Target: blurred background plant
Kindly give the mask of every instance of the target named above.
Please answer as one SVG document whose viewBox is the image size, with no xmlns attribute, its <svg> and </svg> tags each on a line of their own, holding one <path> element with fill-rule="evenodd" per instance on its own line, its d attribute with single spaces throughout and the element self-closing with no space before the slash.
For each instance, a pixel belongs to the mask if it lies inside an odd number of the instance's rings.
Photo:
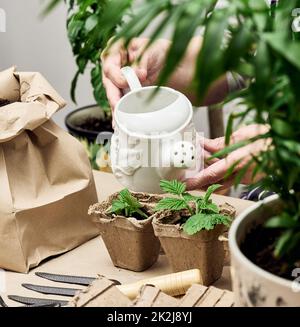
<svg viewBox="0 0 300 327">
<path fill-rule="evenodd" d="M 108 42 L 116 33 L 119 27 L 122 25 L 125 14 L 130 14 L 129 10 L 133 0 L 112 1 L 106 0 L 64 0 L 65 4 L 68 8 L 68 14 L 66 25 L 68 37 L 77 66 L 77 70 L 74 75 L 71 85 L 71 98 L 76 104 L 76 88 L 78 79 L 87 69 L 90 70 L 90 78 L 94 97 L 99 109 L 99 111 L 94 107 L 88 106 L 80 109 L 68 115 L 65 122 L 70 132 L 84 144 L 89 156 L 92 165 L 94 169 L 99 169 L 103 171 L 111 171 L 108 165 L 109 161 L 109 147 L 96 144 L 97 133 L 103 131 L 112 131 L 111 126 L 111 113 L 102 81 L 102 71 L 100 61 L 100 53 L 106 47 Z M 43 15 L 46 15 L 54 9 L 62 0 L 50 0 L 47 4 L 43 11 Z"/>
<path fill-rule="evenodd" d="M 124 15 L 131 6 L 132 0 L 113 1 L 107 0 L 50 0 L 47 4 L 43 11 L 43 15 L 46 15 L 54 9 L 57 5 L 63 1 L 68 8 L 68 15 L 66 25 L 69 39 L 78 69 L 74 76 L 71 86 L 71 98 L 76 104 L 76 87 L 79 76 L 83 74 L 88 67 L 91 72 L 91 82 L 93 89 L 94 98 L 99 106 L 108 113 L 110 112 L 104 88 L 102 82 L 102 72 L 100 62 L 100 53 L 107 45 L 109 39 L 115 35 L 118 28 L 122 25 Z"/>
<path fill-rule="evenodd" d="M 88 155 L 92 168 L 96 170 L 100 170 L 106 172 L 111 172 L 110 164 L 109 149 L 106 144 L 106 146 L 101 145 L 96 142 L 88 142 L 87 139 L 83 138 L 79 138 L 80 143 L 81 142 L 85 149 Z"/>
<path fill-rule="evenodd" d="M 82 41 L 81 37 L 85 38 L 84 42 L 91 43 L 87 40 L 101 40 L 93 45 L 93 61 L 109 38 L 108 34 L 117 32 L 114 40 L 123 39 L 126 45 L 135 37 L 141 36 L 156 17 L 160 17 L 160 21 L 151 33 L 149 45 L 161 36 L 167 27 L 172 29 L 172 44 L 169 50 L 166 63 L 159 77 L 158 84 L 164 85 L 183 57 L 191 39 L 199 30 L 203 29 L 203 44 L 197 60 L 197 66 L 193 83 L 191 87 L 195 88 L 200 100 L 204 98 L 210 85 L 228 71 L 232 71 L 247 77 L 249 85 L 247 89 L 231 94 L 227 100 L 237 99 L 245 108 L 242 112 L 230 115 L 226 132 L 227 148 L 216 155 L 225 156 L 232 151 L 257 140 L 270 138 L 268 149 L 256 156 L 236 175 L 236 184 L 239 184 L 248 168 L 254 164 L 253 177 L 262 172 L 265 176 L 254 186 L 261 186 L 265 189 L 278 193 L 284 204 L 284 210 L 281 215 L 270 220 L 267 226 L 281 230 L 280 236 L 276 241 L 274 255 L 278 258 L 286 257 L 290 260 L 300 260 L 300 253 L 296 251 L 300 244 L 300 96 L 298 90 L 300 83 L 300 36 L 291 29 L 293 18 L 291 14 L 294 8 L 300 8 L 300 0 L 280 1 L 269 7 L 264 0 L 242 0 L 228 1 L 227 5 L 215 10 L 218 0 L 146 0 L 130 14 L 132 18 L 120 26 L 123 19 L 130 11 L 130 1 L 109 0 L 105 1 L 79 1 L 75 3 L 91 2 L 94 6 L 90 14 L 84 14 L 81 21 L 75 29 L 75 20 L 68 19 L 68 28 L 73 30 L 72 34 Z M 229 144 L 234 120 L 242 123 L 246 120 L 255 123 L 269 125 L 270 129 L 267 133 L 233 145 Z M 86 25 L 87 16 L 99 9 L 99 16 L 89 19 L 89 30 L 95 33 L 75 31 Z M 100 83 L 94 86 L 101 88 L 100 74 L 96 75 Z M 85 68 L 85 59 L 80 66 Z M 75 2 L 70 0 L 69 6 Z"/>
<path fill-rule="evenodd" d="M 292 15 L 293 9 L 300 7 L 300 1 L 296 0 L 273 2 L 270 8 L 264 0 L 237 0 L 228 2 L 226 6 L 215 10 L 217 0 L 187 1 L 154 0 L 148 1 L 119 32 L 116 39 L 123 38 L 126 45 L 134 37 L 139 36 L 157 15 L 163 15 L 160 23 L 150 37 L 150 44 L 157 39 L 165 28 L 171 25 L 173 29 L 172 44 L 169 50 L 165 66 L 159 77 L 159 85 L 163 85 L 174 71 L 184 56 L 187 46 L 199 27 L 204 27 L 203 44 L 198 56 L 196 70 L 193 85 L 200 99 L 204 98 L 210 85 L 230 70 L 247 77 L 249 84 L 248 88 L 230 95 L 227 100 L 238 99 L 245 109 L 237 114 L 233 113 L 229 119 L 226 132 L 226 148 L 215 156 L 224 156 L 234 150 L 257 140 L 270 138 L 271 142 L 267 149 L 251 159 L 245 167 L 237 174 L 235 183 L 239 184 L 249 167 L 255 165 L 252 175 L 253 179 L 258 173 L 263 173 L 265 177 L 251 187 L 259 186 L 279 194 L 284 204 L 284 211 L 278 216 L 273 218 L 267 223 L 267 227 L 282 230 L 274 246 L 274 254 L 276 258 L 284 257 L 290 262 L 295 262 L 300 259 L 299 251 L 300 237 L 300 96 L 298 90 L 300 83 L 300 47 L 299 34 L 293 32 L 291 27 L 294 18 Z M 232 145 L 229 144 L 234 122 L 236 120 L 243 124 L 246 118 L 250 122 L 271 126 L 269 131 L 263 135 Z"/>
</svg>

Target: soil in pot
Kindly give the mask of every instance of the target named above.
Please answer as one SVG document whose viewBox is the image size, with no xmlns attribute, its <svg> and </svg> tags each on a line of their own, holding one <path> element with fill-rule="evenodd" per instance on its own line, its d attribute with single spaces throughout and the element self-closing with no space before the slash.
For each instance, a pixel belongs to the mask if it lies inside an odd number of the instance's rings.
<svg viewBox="0 0 300 327">
<path fill-rule="evenodd" d="M 96 131 L 97 132 L 102 131 L 100 130 L 107 131 L 112 131 L 111 120 L 110 118 L 106 117 L 102 119 L 95 117 L 91 117 L 93 116 L 89 117 L 86 117 L 85 120 L 84 120 L 77 125 L 80 128 L 84 130 Z"/>
<path fill-rule="evenodd" d="M 65 123 L 69 131 L 73 136 L 87 139 L 89 142 L 94 143 L 97 137 L 100 132 L 113 132 L 111 118 L 111 116 L 105 113 L 103 109 L 96 105 L 92 105 L 77 109 L 73 111 L 66 116 Z"/>
<path fill-rule="evenodd" d="M 291 259 L 284 257 L 280 258 L 275 258 L 274 254 L 275 244 L 281 234 L 281 229 L 272 229 L 266 228 L 261 225 L 257 225 L 247 234 L 241 246 L 241 250 L 245 256 L 255 264 L 265 270 L 275 275 L 291 280 L 296 279 L 292 275 L 292 271 L 300 266 L 300 262 L 295 264 L 295 257 L 291 256 Z M 299 253 L 298 255 L 298 261 L 299 259 Z"/>
<path fill-rule="evenodd" d="M 118 215 L 109 213 L 109 209 L 111 208 L 113 201 L 119 197 L 119 193 L 112 194 L 108 200 L 98 204 L 93 205 L 89 210 L 89 214 L 94 216 L 94 220 L 98 227 L 113 264 L 118 267 L 134 271 L 143 271 L 150 267 L 157 261 L 160 250 L 160 243 L 154 234 L 152 223 L 153 210 L 155 205 L 161 198 L 158 196 L 141 193 L 135 193 L 131 193 L 141 204 L 141 214 L 136 214 L 129 218 L 122 215 Z M 148 218 L 143 215 L 146 214 Z"/>
<path fill-rule="evenodd" d="M 227 227 L 221 224 L 217 225 L 211 230 L 203 230 L 193 235 L 189 235 L 183 231 L 182 226 L 190 216 L 190 212 L 185 209 L 178 211 L 162 211 L 157 213 L 153 219 L 154 233 L 158 237 L 172 267 L 173 271 L 177 272 L 196 268 L 200 270 L 202 280 L 202 284 L 207 286 L 213 283 L 221 277 L 224 263 L 224 247 L 223 242 L 219 241 L 219 236 L 225 232 Z M 235 214 L 235 210 L 230 204 L 225 204 L 220 207 L 220 213 L 232 216 L 232 218 Z"/>
</svg>

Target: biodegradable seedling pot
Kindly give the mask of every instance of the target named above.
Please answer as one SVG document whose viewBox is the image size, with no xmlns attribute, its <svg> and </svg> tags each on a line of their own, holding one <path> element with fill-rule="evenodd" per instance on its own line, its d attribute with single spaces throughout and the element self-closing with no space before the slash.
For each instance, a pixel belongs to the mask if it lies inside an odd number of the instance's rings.
<svg viewBox="0 0 300 327">
<path fill-rule="evenodd" d="M 223 242 L 219 241 L 218 237 L 228 229 L 223 225 L 218 225 L 212 230 L 203 230 L 193 235 L 189 235 L 184 232 L 181 224 L 182 218 L 189 217 L 190 213 L 186 209 L 179 211 L 161 211 L 155 214 L 153 218 L 153 224 L 155 235 L 158 237 L 172 267 L 173 271 L 177 272 L 196 268 L 200 270 L 202 284 L 207 286 L 212 284 L 221 277 L 224 263 L 224 247 Z M 226 214 L 233 217 L 235 213 L 235 209 L 230 204 L 225 204 L 220 207 L 220 213 Z"/>
<path fill-rule="evenodd" d="M 107 213 L 107 210 L 112 206 L 112 201 L 118 198 L 119 193 L 116 193 L 109 197 L 108 200 L 91 206 L 89 210 L 89 214 L 94 216 L 94 220 L 98 227 L 113 264 L 118 267 L 134 271 L 142 271 L 152 266 L 157 260 L 160 250 L 160 243 L 154 234 L 152 223 L 153 209 L 155 205 L 162 197 L 141 193 L 131 193 L 131 194 L 138 199 L 143 206 L 143 210 L 150 216 L 147 219 L 139 220 L 133 217 L 129 218 L 122 216 Z"/>
</svg>

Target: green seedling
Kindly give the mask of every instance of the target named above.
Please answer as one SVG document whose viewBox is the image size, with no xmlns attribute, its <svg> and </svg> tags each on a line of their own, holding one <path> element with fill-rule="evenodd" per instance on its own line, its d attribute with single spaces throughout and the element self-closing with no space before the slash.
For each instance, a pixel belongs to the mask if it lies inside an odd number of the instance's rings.
<svg viewBox="0 0 300 327">
<path fill-rule="evenodd" d="M 118 198 L 112 201 L 112 205 L 111 208 L 106 212 L 111 214 L 113 213 L 119 215 L 123 215 L 126 217 L 134 217 L 138 214 L 142 219 L 146 219 L 149 217 L 148 216 L 142 209 L 143 206 L 139 202 L 129 191 L 128 189 L 123 189 L 119 194 Z"/>
<path fill-rule="evenodd" d="M 220 213 L 219 208 L 210 198 L 213 192 L 222 186 L 218 184 L 211 185 L 203 197 L 193 195 L 187 192 L 185 183 L 180 182 L 176 180 L 168 181 L 163 179 L 160 183 L 161 189 L 165 192 L 177 196 L 175 197 L 168 197 L 164 198 L 158 202 L 155 208 L 156 211 L 169 210 L 179 211 L 185 209 L 189 210 L 190 216 L 183 225 L 183 229 L 188 235 L 192 235 L 202 230 L 211 230 L 215 228 L 215 226 L 221 224 L 229 226 L 231 221 L 231 217 Z"/>
</svg>

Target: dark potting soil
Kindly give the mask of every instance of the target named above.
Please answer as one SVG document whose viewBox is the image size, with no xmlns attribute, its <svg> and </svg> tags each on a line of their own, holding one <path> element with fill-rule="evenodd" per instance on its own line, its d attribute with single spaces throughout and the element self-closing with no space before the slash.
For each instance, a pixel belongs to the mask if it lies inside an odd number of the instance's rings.
<svg viewBox="0 0 300 327">
<path fill-rule="evenodd" d="M 5 99 L 1 99 L 0 97 L 0 107 L 10 104 L 10 101 L 9 101 Z"/>
<path fill-rule="evenodd" d="M 265 228 L 260 225 L 253 229 L 246 236 L 244 241 L 241 245 L 241 250 L 245 256 L 255 264 L 261 268 L 273 274 L 286 279 L 290 280 L 294 280 L 295 277 L 292 277 L 292 272 L 295 267 L 296 269 L 295 260 L 291 263 L 287 258 L 283 258 L 279 259 L 274 257 L 273 252 L 274 254 L 275 243 L 278 238 L 281 234 L 281 231 L 277 229 L 273 229 Z"/>
<path fill-rule="evenodd" d="M 87 117 L 84 121 L 79 124 L 78 123 L 78 127 L 85 130 L 96 131 L 96 132 L 103 131 L 112 131 L 112 127 L 111 120 L 106 118 L 107 119 L 101 119 L 93 117 Z"/>
</svg>

